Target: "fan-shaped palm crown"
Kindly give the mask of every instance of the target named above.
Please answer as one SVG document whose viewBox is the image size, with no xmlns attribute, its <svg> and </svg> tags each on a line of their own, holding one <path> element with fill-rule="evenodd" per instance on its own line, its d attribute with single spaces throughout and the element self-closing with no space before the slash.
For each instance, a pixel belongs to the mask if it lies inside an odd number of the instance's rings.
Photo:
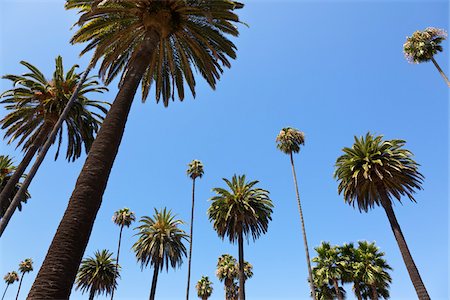
<svg viewBox="0 0 450 300">
<path fill-rule="evenodd" d="M 234 175 L 231 181 L 227 179 L 223 178 L 229 189 L 217 188 L 212 189 L 217 195 L 211 198 L 212 203 L 208 210 L 208 215 L 213 224 L 215 230 L 222 239 L 227 235 L 231 242 L 236 242 L 241 231 L 247 238 L 250 233 L 255 241 L 261 234 L 267 233 L 268 225 L 271 218 L 273 204 L 269 196 L 269 192 L 263 189 L 254 187 L 259 181 L 246 182 L 246 175 L 238 176 Z"/>
<path fill-rule="evenodd" d="M 203 165 L 201 161 L 197 160 L 193 160 L 188 164 L 188 168 L 187 173 L 190 177 L 192 179 L 196 179 L 197 177 L 201 178 L 203 176 L 204 172 Z"/>
<path fill-rule="evenodd" d="M 33 262 L 31 258 L 24 259 L 26 260 L 20 262 L 19 267 L 19 271 L 24 274 L 29 272 L 33 271 Z"/>
<path fill-rule="evenodd" d="M 16 168 L 13 163 L 12 158 L 6 155 L 0 155 L 0 190 L 1 192 L 10 179 L 14 172 Z M 13 199 L 13 198 L 21 187 L 21 183 L 17 183 L 13 190 L 12 196 L 8 198 L 6 202 L 3 203 L 0 207 L 0 217 L 2 217 L 5 213 Z M 22 196 L 20 201 L 17 207 L 20 212 L 22 208 L 22 202 L 26 203 L 31 196 L 27 190 Z M 26 175 L 22 176 L 25 177 Z"/>
<path fill-rule="evenodd" d="M 94 257 L 90 257 L 86 258 L 82 261 L 76 277 L 77 290 L 79 289 L 83 292 L 89 292 L 92 296 L 104 294 L 108 295 L 112 293 L 113 289 L 115 289 L 117 285 L 117 278 L 120 277 L 119 269 L 116 269 L 116 260 L 112 257 L 113 253 L 105 249 L 101 251 L 97 250 L 94 254 Z"/>
<path fill-rule="evenodd" d="M 300 146 L 305 144 L 305 138 L 304 133 L 294 128 L 286 127 L 281 130 L 276 139 L 277 144 L 277 148 L 286 154 L 297 153 L 300 151 Z"/>
<path fill-rule="evenodd" d="M 186 255 L 186 248 L 182 242 L 188 239 L 188 235 L 181 229 L 177 227 L 185 222 L 175 218 L 171 211 L 165 208 L 159 211 L 155 209 L 155 213 L 153 217 L 143 216 L 140 221 L 141 225 L 134 229 L 140 231 L 136 234 L 139 240 L 133 245 L 133 249 L 136 255 L 137 260 L 141 263 L 141 268 L 149 264 L 153 266 L 157 266 L 162 270 L 165 265 L 168 271 L 169 265 L 173 268 L 182 264 L 182 260 Z"/>
<path fill-rule="evenodd" d="M 198 297 L 202 299 L 206 299 L 210 297 L 212 294 L 213 290 L 212 283 L 209 279 L 208 276 L 202 276 L 200 280 L 198 281 L 196 285 L 197 293 Z"/>
<path fill-rule="evenodd" d="M 147 60 L 148 65 L 142 81 L 142 97 L 145 101 L 152 84 L 155 84 L 155 90 L 157 103 L 162 98 L 166 107 L 170 98 L 174 100 L 175 88 L 181 101 L 184 97 L 184 80 L 195 97 L 195 81 L 191 66 L 196 65 L 197 70 L 213 89 L 223 70 L 219 62 L 224 66 L 230 67 L 229 58 L 236 58 L 236 47 L 225 35 L 237 36 L 239 32 L 235 25 L 239 20 L 238 16 L 233 13 L 234 9 L 242 7 L 242 4 L 229 0 L 204 1 L 192 0 L 146 0 L 96 1 L 92 7 L 93 0 L 67 0 L 66 9 L 77 8 L 83 13 L 79 21 L 81 28 L 72 39 L 72 43 L 89 42 L 82 53 L 95 49 L 93 60 L 97 61 L 103 56 L 100 72 L 106 83 L 110 83 L 116 76 L 142 48 L 149 36 L 155 37 L 159 40 L 156 49 Z"/>
<path fill-rule="evenodd" d="M 113 221 L 116 225 L 128 227 L 135 221 L 135 214 L 128 208 L 124 208 L 115 212 L 112 218 Z"/>
<path fill-rule="evenodd" d="M 403 45 L 403 49 L 406 59 L 411 63 L 419 63 L 426 62 L 432 59 L 434 55 L 444 50 L 441 44 L 446 38 L 447 34 L 445 30 L 431 27 L 429 27 L 422 31 L 417 31 L 413 33 L 411 37 L 407 37 L 405 44 Z"/>
<path fill-rule="evenodd" d="M 340 264 L 340 260 L 338 247 L 333 247 L 327 242 L 323 242 L 320 246 L 315 248 L 318 255 L 311 260 L 317 264 L 313 269 L 315 270 L 314 274 L 316 274 L 318 278 L 320 278 L 322 283 L 333 284 L 333 280 L 341 280 L 344 272 L 342 265 Z"/>
<path fill-rule="evenodd" d="M 406 195 L 411 201 L 415 201 L 413 195 L 416 189 L 421 189 L 421 184 L 424 176 L 418 171 L 418 165 L 412 158 L 412 153 L 404 148 L 405 141 L 401 140 L 394 140 L 384 141 L 382 136 L 375 137 L 368 132 L 365 137 L 355 138 L 355 142 L 352 148 L 343 148 L 344 154 L 337 159 L 336 166 L 336 170 L 334 176 L 339 182 L 338 192 L 343 193 L 345 201 L 351 205 L 355 206 L 355 201 L 360 211 L 367 211 L 376 205 L 380 205 L 380 201 L 391 201 L 394 196 L 399 202 L 402 195 Z"/>
<path fill-rule="evenodd" d="M 13 284 L 14 282 L 19 281 L 19 276 L 17 272 L 13 271 L 12 272 L 8 272 L 4 277 L 4 280 L 7 285 Z"/>
<path fill-rule="evenodd" d="M 237 260 L 232 256 L 228 254 L 222 254 L 218 259 L 216 273 L 216 275 L 219 279 L 221 281 L 228 279 L 233 280 L 238 277 L 238 267 Z"/>
<path fill-rule="evenodd" d="M 2 77 L 13 82 L 14 87 L 0 95 L 3 99 L 0 103 L 5 104 L 5 109 L 10 112 L 0 121 L 1 129 L 7 129 L 4 137 L 9 139 L 8 144 L 18 139 L 17 146 L 23 145 L 23 150 L 27 150 L 33 143 L 41 131 L 45 129 L 49 134 L 65 107 L 80 80 L 80 74 L 76 73 L 77 65 L 74 65 L 65 75 L 61 56 L 57 56 L 56 61 L 56 68 L 51 80 L 47 80 L 43 74 L 34 66 L 25 61 L 21 62 L 30 72 L 20 76 L 14 75 L 6 75 Z M 64 123 L 67 131 L 68 145 L 65 157 L 69 160 L 74 160 L 81 155 L 83 143 L 87 153 L 88 152 L 106 112 L 105 103 L 88 99 L 86 95 L 91 92 L 97 92 L 101 93 L 107 89 L 102 87 L 92 77 L 87 79 L 78 93 L 77 99 Z M 64 129 L 61 127 L 58 132 L 58 147 L 55 158 L 57 158 L 60 148 Z M 98 112 L 91 110 L 95 108 Z"/>
</svg>

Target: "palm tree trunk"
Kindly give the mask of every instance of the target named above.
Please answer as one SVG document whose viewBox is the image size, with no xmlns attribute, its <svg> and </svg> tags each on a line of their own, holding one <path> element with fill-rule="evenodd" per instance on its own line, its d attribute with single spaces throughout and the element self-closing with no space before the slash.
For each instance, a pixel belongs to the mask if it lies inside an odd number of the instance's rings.
<svg viewBox="0 0 450 300">
<path fill-rule="evenodd" d="M 115 273 L 114 276 L 113 284 L 115 283 L 118 272 L 119 262 L 119 258 L 121 242 L 122 233 L 124 225 L 122 224 L 120 228 L 119 239 L 118 243 L 118 247 L 116 259 Z M 111 296 L 111 300 L 113 300 L 114 294 L 114 292 L 116 288 L 114 285 L 112 291 Z"/>
<path fill-rule="evenodd" d="M 91 288 L 89 296 L 89 300 L 94 300 L 95 294 L 95 290 L 92 288 Z"/>
<path fill-rule="evenodd" d="M 159 271 L 159 263 L 156 263 L 154 266 L 154 272 L 152 282 L 150 295 L 149 300 L 153 300 L 155 299 L 156 289 L 157 282 Z"/>
<path fill-rule="evenodd" d="M 188 276 L 187 283 L 186 300 L 189 300 L 190 277 L 191 273 L 191 266 L 193 238 L 193 231 L 194 213 L 195 193 L 195 178 L 193 179 L 192 192 L 192 202 L 191 215 L 190 234 L 190 244 L 188 262 Z"/>
<path fill-rule="evenodd" d="M 441 75 L 444 79 L 448 86 L 450 87 L 450 82 L 449 80 L 438 64 L 434 58 L 433 56 L 431 59 L 433 63 Z"/>
<path fill-rule="evenodd" d="M 131 59 L 126 69 L 122 85 L 114 101 L 92 146 L 78 179 L 67 208 L 58 228 L 47 254 L 29 294 L 27 299 L 68 299 L 76 276 L 77 270 L 87 245 L 96 216 L 101 204 L 103 195 L 123 134 L 126 122 L 134 96 L 145 71 L 149 58 L 154 52 L 159 42 L 159 35 L 155 30 L 147 33 L 142 46 Z"/>
<path fill-rule="evenodd" d="M 16 296 L 16 300 L 18 300 L 19 295 L 21 287 L 21 286 L 23 279 L 25 273 L 22 273 L 21 278 L 19 284 L 18 290 Z"/>
<path fill-rule="evenodd" d="M 245 283 L 244 262 L 244 252 L 243 243 L 244 243 L 243 239 L 243 235 L 242 230 L 239 234 L 238 238 L 239 258 L 238 257 L 239 263 L 239 290 L 238 288 L 239 294 L 239 300 L 245 300 Z"/>
<path fill-rule="evenodd" d="M 10 284 L 7 284 L 7 285 L 3 294 L 2 299 L 3 300 L 5 296 L 7 291 Z"/>
<path fill-rule="evenodd" d="M 372 294 L 372 300 L 377 300 L 379 299 L 378 294 L 376 287 L 377 286 L 373 286 L 372 284 L 371 288 Z"/>
<path fill-rule="evenodd" d="M 292 151 L 290 154 L 290 159 L 292 170 L 293 175 L 296 194 L 301 222 L 301 226 L 302 230 L 304 244 L 307 263 L 309 284 L 310 283 L 311 294 L 314 300 L 317 299 L 316 296 L 311 266 L 310 259 L 308 244 L 307 239 L 305 226 L 300 199 L 296 174 Z"/>
<path fill-rule="evenodd" d="M 229 299 L 230 289 L 231 284 L 230 283 L 231 279 L 226 278 L 224 282 L 225 290 L 225 300 L 231 300 L 233 299 Z"/>
<path fill-rule="evenodd" d="M 336 293 L 337 297 L 339 300 L 343 300 L 343 298 L 341 294 L 339 289 L 338 282 L 337 280 L 333 279 L 333 283 Z"/>
<path fill-rule="evenodd" d="M 354 283 L 354 288 L 355 296 L 356 294 L 358 300 L 362 300 L 361 291 L 360 292 L 359 282 L 355 282 L 357 283 Z"/>
<path fill-rule="evenodd" d="M 429 300 L 430 298 L 413 259 L 406 242 L 393 210 L 390 200 L 385 197 L 381 202 L 389 220 L 391 227 L 399 247 L 402 256 L 410 277 L 415 289 L 419 299 L 422 300 Z"/>
</svg>

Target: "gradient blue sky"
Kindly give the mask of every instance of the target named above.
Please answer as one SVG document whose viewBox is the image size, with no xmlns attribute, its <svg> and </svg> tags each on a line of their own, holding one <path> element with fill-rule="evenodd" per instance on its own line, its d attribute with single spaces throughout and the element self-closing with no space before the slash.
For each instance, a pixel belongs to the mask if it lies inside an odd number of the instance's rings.
<svg viewBox="0 0 450 300">
<path fill-rule="evenodd" d="M 371 132 L 408 141 L 406 147 L 414 153 L 426 178 L 423 191 L 417 192 L 417 205 L 405 199 L 403 205 L 396 205 L 395 210 L 411 251 L 432 299 L 448 299 L 448 89 L 432 64 L 410 65 L 405 60 L 401 49 L 406 37 L 416 30 L 431 26 L 448 29 L 448 3 L 444 1 L 244 1 L 247 5 L 239 14 L 250 27 L 241 26 L 241 36 L 235 41 L 239 49 L 237 58 L 214 92 L 198 79 L 197 98 L 173 103 L 165 108 L 150 97 L 145 105 L 136 96 L 123 139 L 85 255 L 92 255 L 95 250 L 106 248 L 115 252 L 119 229 L 110 221 L 114 210 L 129 206 L 139 217 L 153 214 L 153 208 L 169 207 L 184 220 L 189 222 L 191 182 L 185 174 L 187 163 L 193 159 L 203 160 L 206 175 L 198 182 L 192 277 L 193 282 L 207 274 L 214 283 L 213 300 L 223 299 L 223 286 L 215 276 L 216 260 L 223 252 L 237 256 L 237 247 L 219 239 L 205 216 L 212 187 L 223 186 L 221 178 L 244 173 L 251 179 L 260 180 L 260 187 L 268 189 L 275 204 L 273 219 L 265 236 L 245 246 L 245 259 L 254 265 L 254 276 L 246 284 L 247 299 L 308 299 L 307 271 L 288 157 L 275 149 L 275 138 L 281 127 L 294 126 L 306 133 L 306 145 L 295 158 L 311 253 L 322 240 L 336 244 L 361 240 L 376 241 L 393 268 L 392 299 L 416 299 L 415 293 L 384 212 L 381 208 L 362 214 L 345 204 L 337 192 L 337 184 L 333 177 L 334 163 L 344 146 L 351 146 L 354 136 Z M 62 54 L 66 68 L 74 64 L 86 66 L 89 56 L 78 58 L 81 46 L 69 46 L 70 26 L 76 21 L 76 13 L 63 11 L 63 1 L 1 0 L 0 5 L 0 74 L 20 74 L 26 70 L 18 62 L 26 59 L 50 76 L 56 55 Z M 0 276 L 16 268 L 23 258 L 33 257 L 36 271 L 26 275 L 20 299 L 24 299 L 38 271 L 66 206 L 85 157 L 74 163 L 52 160 L 53 148 L 29 190 L 33 197 L 21 213 L 16 213 L 0 243 Z M 147 299 L 150 290 L 152 269 L 141 270 L 130 248 L 136 239 L 131 229 L 124 232 L 121 255 L 122 275 L 115 299 Z M 180 268 L 160 274 L 157 290 L 157 299 L 182 299 L 185 293 L 187 263 Z M 0 153 L 13 155 L 18 163 L 22 154 L 2 141 Z M 435 57 L 448 74 L 448 42 L 444 52 Z M 110 85 L 110 92 L 97 98 L 112 102 L 117 91 L 116 82 Z M 85 299 L 89 296 L 73 290 L 71 299 Z M 0 80 L 0 91 L 10 88 L 9 81 Z M 346 286 L 350 300 L 354 298 L 350 286 Z M 9 299 L 15 295 L 15 288 L 10 288 Z M 196 298 L 195 289 L 191 288 L 192 299 Z M 0 107 L 0 117 L 6 112 Z"/>
</svg>

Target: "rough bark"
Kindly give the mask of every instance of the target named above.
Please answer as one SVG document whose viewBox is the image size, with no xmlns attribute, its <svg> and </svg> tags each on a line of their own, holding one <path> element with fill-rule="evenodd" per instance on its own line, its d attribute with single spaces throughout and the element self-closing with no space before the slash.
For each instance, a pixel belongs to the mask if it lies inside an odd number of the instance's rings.
<svg viewBox="0 0 450 300">
<path fill-rule="evenodd" d="M 157 46 L 159 39 L 157 32 L 149 32 L 142 46 L 131 59 L 127 68 L 123 83 L 115 99 L 91 148 L 86 161 L 78 178 L 67 208 L 58 228 L 47 254 L 29 294 L 27 299 L 68 299 L 76 276 L 77 271 L 89 239 L 94 222 L 102 201 L 102 197 L 121 141 L 132 102 L 140 81 L 145 71 L 149 57 Z"/>
<path fill-rule="evenodd" d="M 191 215 L 190 234 L 190 244 L 188 262 L 188 274 L 187 285 L 186 296 L 186 300 L 189 300 L 190 279 L 191 273 L 191 267 L 193 238 L 193 230 L 194 214 L 195 194 L 195 178 L 193 179 L 192 190 L 192 200 Z"/>
<path fill-rule="evenodd" d="M 243 238 L 243 234 L 241 230 L 238 237 L 239 258 L 239 300 L 245 300 L 245 282 L 244 263 L 244 249 L 243 242 L 244 244 Z"/>
<path fill-rule="evenodd" d="M 152 280 L 151 290 L 149 298 L 150 300 L 154 300 L 155 298 L 157 282 L 158 278 L 159 270 L 159 263 L 156 263 L 154 266 L 154 272 Z"/>
<path fill-rule="evenodd" d="M 445 74 L 436 61 L 433 57 L 431 59 L 433 63 L 437 69 L 438 71 L 444 79 L 447 85 L 450 87 L 450 82 L 446 75 Z"/>
<path fill-rule="evenodd" d="M 116 264 L 115 268 L 116 272 L 115 271 L 114 278 L 113 283 L 114 283 L 118 274 L 119 263 L 119 259 L 120 251 L 121 241 L 122 233 L 124 225 L 122 224 L 120 228 L 119 238 L 118 242 L 118 246 L 116 260 Z M 111 300 L 113 300 L 115 290 L 115 286 L 112 290 L 111 296 Z"/>
</svg>

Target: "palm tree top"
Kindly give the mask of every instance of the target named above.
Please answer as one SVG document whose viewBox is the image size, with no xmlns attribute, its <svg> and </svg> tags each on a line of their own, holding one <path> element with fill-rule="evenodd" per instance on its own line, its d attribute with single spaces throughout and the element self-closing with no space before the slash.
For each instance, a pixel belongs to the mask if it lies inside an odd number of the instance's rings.
<svg viewBox="0 0 450 300">
<path fill-rule="evenodd" d="M 201 161 L 199 160 L 193 160 L 188 164 L 187 175 L 192 179 L 196 179 L 197 177 L 201 178 L 203 176 L 204 172 L 203 165 Z"/>
<path fill-rule="evenodd" d="M 416 189 L 421 190 L 421 185 L 424 177 L 418 170 L 419 165 L 412 158 L 413 154 L 409 151 L 403 148 L 406 142 L 402 140 L 383 140 L 383 135 L 375 136 L 368 132 L 365 137 L 355 137 L 355 142 L 351 148 L 345 147 L 343 150 L 344 154 L 337 159 L 334 176 L 339 182 L 338 190 L 339 194 L 343 193 L 344 200 L 351 205 L 357 205 L 360 211 L 367 211 L 376 205 L 380 205 L 383 199 L 390 201 L 394 198 L 401 202 L 401 196 L 406 195 L 410 200 L 415 202 L 414 194 Z"/>
<path fill-rule="evenodd" d="M 222 254 L 218 259 L 216 273 L 216 275 L 219 279 L 221 281 L 228 278 L 236 278 L 238 275 L 238 266 L 237 261 L 232 255 L 228 254 Z"/>
<path fill-rule="evenodd" d="M 432 27 L 429 27 L 422 31 L 415 31 L 412 36 L 408 37 L 403 47 L 404 55 L 408 62 L 413 63 L 420 63 L 428 61 L 432 59 L 434 55 L 444 50 L 441 44 L 447 37 L 447 32 L 443 29 L 436 28 Z"/>
<path fill-rule="evenodd" d="M 9 272 L 4 276 L 4 280 L 7 285 L 12 284 L 16 281 L 19 281 L 19 276 L 17 272 L 15 271 L 11 271 L 13 272 Z"/>
<path fill-rule="evenodd" d="M 19 271 L 22 273 L 27 273 L 33 271 L 33 262 L 31 258 L 28 258 L 23 261 L 20 262 L 19 267 Z"/>
<path fill-rule="evenodd" d="M 112 220 L 116 225 L 128 227 L 135 221 L 135 214 L 128 208 L 124 208 L 115 212 L 112 218 Z"/>
<path fill-rule="evenodd" d="M 294 128 L 290 127 L 286 127 L 281 130 L 277 136 L 276 140 L 277 144 L 277 148 L 286 154 L 297 153 L 300 151 L 300 146 L 305 144 L 305 138 L 304 133 Z"/>
<path fill-rule="evenodd" d="M 214 284 L 210 281 L 208 276 L 202 276 L 200 280 L 196 283 L 197 294 L 199 298 L 208 298 L 212 295 L 213 289 L 212 285 Z"/>
</svg>

